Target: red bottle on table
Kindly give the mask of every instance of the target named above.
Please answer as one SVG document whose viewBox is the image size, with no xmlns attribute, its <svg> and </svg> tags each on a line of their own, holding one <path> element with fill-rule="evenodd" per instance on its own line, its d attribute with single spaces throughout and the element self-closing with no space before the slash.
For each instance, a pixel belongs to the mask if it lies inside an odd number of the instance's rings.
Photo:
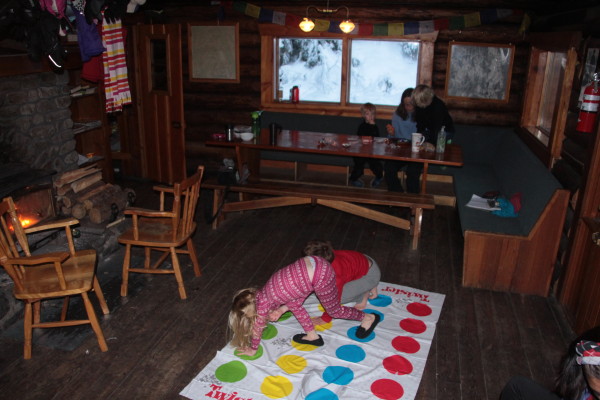
<svg viewBox="0 0 600 400">
<path fill-rule="evenodd" d="M 294 103 L 298 103 L 299 101 L 299 90 L 298 86 L 294 86 L 290 91 L 291 91 L 291 102 Z"/>
</svg>

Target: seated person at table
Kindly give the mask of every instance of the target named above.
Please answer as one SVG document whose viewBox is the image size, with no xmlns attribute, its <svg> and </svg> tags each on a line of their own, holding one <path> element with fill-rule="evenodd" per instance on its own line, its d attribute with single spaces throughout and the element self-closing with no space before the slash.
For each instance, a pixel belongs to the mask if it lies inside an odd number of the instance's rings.
<svg viewBox="0 0 600 400">
<path fill-rule="evenodd" d="M 415 109 L 415 118 L 417 131 L 423 134 L 425 138 L 424 147 L 435 150 L 438 132 L 444 127 L 447 135 L 447 140 L 451 141 L 455 131 L 453 121 L 444 102 L 435 95 L 433 89 L 426 85 L 421 84 L 416 87 L 411 95 Z M 407 191 L 411 193 L 420 193 L 420 178 L 423 168 L 423 163 L 408 162 L 407 167 Z M 401 187 L 389 187 L 389 190 L 396 191 L 401 191 Z"/>
<path fill-rule="evenodd" d="M 341 304 L 355 302 L 354 307 L 360 310 L 364 310 L 367 304 L 367 300 L 376 298 L 378 295 L 377 288 L 381 275 L 377 262 L 367 255 L 356 251 L 346 250 L 334 250 L 329 241 L 311 241 L 306 244 L 303 253 L 307 256 L 311 255 L 321 257 L 330 262 L 336 274 L 336 284 L 340 298 L 339 300 Z M 333 318 L 325 311 L 321 317 L 317 317 L 313 318 L 313 324 L 318 325 L 330 322 Z"/>
<path fill-rule="evenodd" d="M 411 98 L 414 88 L 407 88 L 402 94 L 400 103 L 392 117 L 392 123 L 387 125 L 387 129 L 388 137 L 410 142 L 412 137 L 412 133 L 417 132 L 416 127 L 416 123 L 414 113 L 415 108 Z M 392 191 L 403 192 L 400 180 L 398 178 L 398 173 L 402 168 L 407 167 L 409 163 L 401 161 L 386 160 L 384 164 L 384 174 L 388 190 Z"/>
<path fill-rule="evenodd" d="M 596 327 L 584 333 L 570 344 L 567 353 L 562 361 L 560 371 L 553 391 L 548 389 L 526 377 L 518 376 L 511 378 L 502 391 L 499 400 L 524 400 L 528 399 L 543 400 L 587 400 L 600 399 L 600 327 Z"/>
<path fill-rule="evenodd" d="M 455 131 L 453 120 L 449 113 L 445 103 L 435 95 L 433 89 L 426 85 L 418 85 L 413 92 L 412 97 L 415 109 L 416 132 L 422 133 L 425 137 L 425 142 L 431 143 L 434 149 L 437 142 L 437 135 L 443 126 L 445 130 L 447 137 L 447 141 L 451 141 Z"/>
<path fill-rule="evenodd" d="M 369 163 L 369 167 L 375 176 L 371 184 L 372 187 L 378 187 L 383 179 L 383 167 L 381 161 L 373 158 L 353 157 L 354 163 L 353 169 L 350 178 L 350 183 L 354 186 L 363 188 L 364 184 L 360 179 L 364 173 L 365 164 Z M 376 107 L 370 103 L 365 103 L 361 108 L 361 113 L 364 119 L 364 121 L 358 126 L 357 135 L 364 136 L 379 137 L 379 131 L 375 121 L 376 115 Z"/>
<path fill-rule="evenodd" d="M 372 332 L 380 321 L 380 316 L 376 314 L 366 313 L 355 308 L 340 305 L 335 279 L 335 273 L 330 263 L 321 257 L 315 256 L 308 256 L 297 260 L 293 263 L 275 272 L 261 289 L 249 288 L 238 291 L 234 296 L 228 320 L 228 324 L 232 334 L 231 344 L 237 347 L 238 355 L 254 356 L 259 347 L 263 331 L 267 324 L 267 320 L 274 321 L 278 320 L 281 315 L 280 310 L 290 309 L 306 333 L 296 334 L 293 338 L 296 343 L 322 346 L 324 342 L 321 336 L 317 334 L 313 322 L 302 304 L 313 291 L 325 309 L 332 317 L 358 321 L 362 321 L 356 332 L 356 336 L 360 339 L 367 338 Z"/>
<path fill-rule="evenodd" d="M 415 115 L 414 114 L 415 108 L 411 98 L 414 88 L 406 88 L 401 96 L 401 100 L 392 117 L 391 124 L 387 124 L 386 128 L 389 138 L 394 138 L 407 141 L 411 141 L 412 133 L 417 132 L 416 127 Z"/>
</svg>

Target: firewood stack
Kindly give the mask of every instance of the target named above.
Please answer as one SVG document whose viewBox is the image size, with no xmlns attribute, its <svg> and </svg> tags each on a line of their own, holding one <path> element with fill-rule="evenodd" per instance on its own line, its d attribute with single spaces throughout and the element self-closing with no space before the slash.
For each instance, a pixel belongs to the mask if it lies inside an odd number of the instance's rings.
<svg viewBox="0 0 600 400">
<path fill-rule="evenodd" d="M 70 216 L 81 219 L 87 216 L 92 223 L 101 224 L 114 221 L 117 216 L 121 214 L 130 201 L 135 198 L 135 192 L 131 189 L 123 189 L 117 185 L 102 182 L 102 171 L 94 164 L 89 166 L 65 172 L 58 177 L 54 182 L 57 198 L 57 208 L 61 215 Z"/>
</svg>

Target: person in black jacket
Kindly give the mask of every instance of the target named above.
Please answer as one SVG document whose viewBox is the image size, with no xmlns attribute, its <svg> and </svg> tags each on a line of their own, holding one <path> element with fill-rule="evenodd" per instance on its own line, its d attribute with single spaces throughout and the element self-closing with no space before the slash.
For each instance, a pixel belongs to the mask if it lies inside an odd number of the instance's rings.
<svg viewBox="0 0 600 400">
<path fill-rule="evenodd" d="M 455 131 L 454 124 L 452 119 L 444 102 L 435 95 L 433 89 L 426 85 L 421 84 L 415 87 L 411 97 L 415 108 L 415 117 L 417 132 L 422 133 L 425 138 L 424 146 L 434 151 L 438 133 L 444 126 L 447 136 L 447 140 L 451 141 Z M 420 193 L 420 178 L 423 168 L 423 163 L 408 162 L 406 172 L 406 180 L 407 192 L 412 193 Z M 390 188 L 390 190 L 402 191 L 401 186 L 398 188 Z"/>
<path fill-rule="evenodd" d="M 424 85 L 418 85 L 414 90 L 412 96 L 413 102 L 415 106 L 415 119 L 417 126 L 417 132 L 422 133 L 425 137 L 425 141 L 435 146 L 438 132 L 444 127 L 447 135 L 447 140 L 451 140 L 455 131 L 454 124 L 452 119 L 444 102 L 435 95 L 431 87 Z"/>
</svg>

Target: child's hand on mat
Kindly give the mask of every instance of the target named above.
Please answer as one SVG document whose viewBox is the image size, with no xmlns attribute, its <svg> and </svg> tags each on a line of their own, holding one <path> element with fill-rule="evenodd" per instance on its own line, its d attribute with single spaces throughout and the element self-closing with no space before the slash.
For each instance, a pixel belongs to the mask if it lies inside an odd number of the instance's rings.
<svg viewBox="0 0 600 400">
<path fill-rule="evenodd" d="M 287 306 L 282 306 L 278 308 L 278 309 L 270 311 L 268 315 L 269 321 L 274 322 L 278 321 L 282 314 L 289 310 Z"/>
<path fill-rule="evenodd" d="M 253 356 L 256 354 L 257 350 L 252 349 L 252 348 L 247 347 L 245 348 L 237 348 L 235 352 L 236 355 Z"/>
<path fill-rule="evenodd" d="M 282 314 L 282 313 L 277 310 L 275 310 L 268 313 L 268 319 L 270 322 L 274 322 L 278 321 Z"/>
</svg>

